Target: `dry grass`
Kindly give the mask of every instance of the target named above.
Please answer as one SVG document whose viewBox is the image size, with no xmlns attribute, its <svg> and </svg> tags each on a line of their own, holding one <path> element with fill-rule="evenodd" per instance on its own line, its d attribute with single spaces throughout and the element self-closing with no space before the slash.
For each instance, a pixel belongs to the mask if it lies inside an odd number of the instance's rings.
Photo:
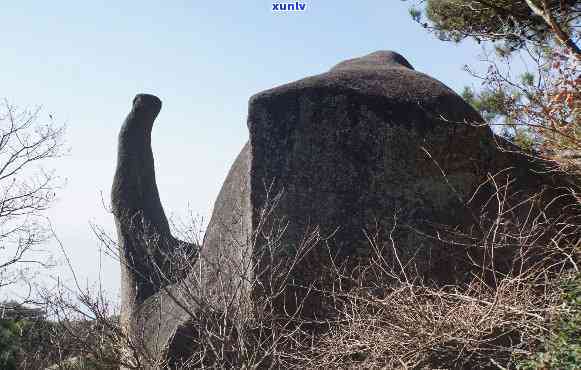
<svg viewBox="0 0 581 370">
<path fill-rule="evenodd" d="M 546 322 L 555 311 L 557 300 L 556 290 L 541 296 L 533 294 L 527 283 L 516 279 L 506 279 L 495 290 L 475 281 L 463 290 L 457 287 L 433 288 L 405 284 L 391 289 L 382 298 L 366 297 L 359 294 L 347 295 L 344 299 L 346 303 L 340 319 L 332 325 L 331 330 L 320 339 L 312 351 L 313 357 L 305 366 L 311 368 L 362 368 L 417 369 L 445 368 L 462 369 L 508 368 L 520 357 L 529 355 L 539 343 L 539 339 L 546 333 Z"/>
</svg>

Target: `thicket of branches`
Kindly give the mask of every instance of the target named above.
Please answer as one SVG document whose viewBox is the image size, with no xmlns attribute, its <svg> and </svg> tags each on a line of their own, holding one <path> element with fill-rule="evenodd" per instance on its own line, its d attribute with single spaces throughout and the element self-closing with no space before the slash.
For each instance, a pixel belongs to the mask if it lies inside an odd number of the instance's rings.
<svg viewBox="0 0 581 370">
<path fill-rule="evenodd" d="M 165 363 L 150 357 L 142 345 L 145 338 L 129 337 L 118 322 L 115 309 L 97 292 L 64 289 L 46 295 L 50 314 L 57 319 L 42 356 L 36 355 L 37 360 L 50 358 L 64 368 L 114 368 L 119 365 L 137 369 L 153 364 L 159 368 L 358 368 L 427 369 L 433 368 L 494 369 L 514 368 L 536 354 L 557 323 L 568 315 L 574 315 L 574 306 L 563 304 L 562 296 L 571 292 L 561 283 L 578 273 L 580 223 L 578 214 L 551 214 L 535 195 L 522 200 L 511 190 L 512 183 L 501 181 L 504 172 L 496 176 L 499 185 L 480 215 L 478 232 L 462 235 L 470 244 L 447 243 L 444 234 L 432 235 L 441 238 L 441 248 L 455 258 L 461 257 L 471 273 L 460 285 L 443 286 L 425 279 L 418 273 L 412 261 L 403 261 L 398 257 L 399 241 L 391 238 L 389 229 L 369 234 L 370 259 L 357 264 L 341 263 L 329 252 L 329 266 L 321 271 L 319 279 L 306 286 L 295 285 L 291 277 L 295 268 L 315 251 L 326 247 L 318 229 L 309 230 L 294 256 L 281 257 L 284 222 L 264 222 L 261 232 L 269 242 L 262 246 L 251 245 L 259 239 L 250 237 L 248 251 L 261 250 L 265 253 L 262 257 L 272 263 L 245 266 L 256 274 L 251 287 L 259 292 L 249 311 L 245 299 L 234 299 L 230 296 L 219 297 L 191 281 L 203 280 L 204 259 L 193 260 L 179 253 L 174 254 L 172 263 L 180 266 L 189 265 L 194 277 L 187 283 L 181 284 L 171 297 L 185 307 L 200 307 L 190 312 L 188 322 L 175 334 L 180 348 Z M 308 319 L 304 312 L 306 300 L 322 301 L 330 314 L 324 321 Z M 299 291 L 299 298 L 283 313 L 280 309 L 280 297 Z M 112 255 L 118 255 L 115 240 L 98 230 L 97 234 Z M 216 310 L 212 304 L 216 299 L 230 303 L 222 310 Z M 493 215 L 483 211 L 488 205 L 500 211 Z M 39 363 L 29 358 L 27 368 L 35 368 Z M 249 271 L 243 270 L 240 276 L 250 276 Z M 171 279 L 160 275 L 151 279 Z"/>
<path fill-rule="evenodd" d="M 19 109 L 5 100 L 0 103 L 0 252 L 0 290 L 15 283 L 22 277 L 22 270 L 34 264 L 45 266 L 47 261 L 31 254 L 37 248 L 42 247 L 51 234 L 50 228 L 44 217 L 44 213 L 51 205 L 55 197 L 55 191 L 61 183 L 55 173 L 50 168 L 50 160 L 63 154 L 64 127 L 56 125 L 52 120 L 45 123 L 39 120 L 40 107 L 34 110 Z"/>
<path fill-rule="evenodd" d="M 448 0 L 429 0 L 419 2 L 409 11 L 414 19 L 442 40 L 457 42 L 470 38 L 484 45 L 482 59 L 488 67 L 484 73 L 467 67 L 468 72 L 481 81 L 480 89 L 466 88 L 463 93 L 464 98 L 480 112 L 489 124 L 521 147 L 523 155 L 548 161 L 554 171 L 569 177 L 569 190 L 574 197 L 576 208 L 581 205 L 581 66 L 581 51 L 579 47 L 581 18 L 581 5 L 578 1 L 546 0 L 500 1 L 474 0 L 466 1 Z M 574 368 L 581 365 L 580 319 L 581 283 L 580 271 L 576 268 L 571 271 L 573 278 L 566 275 L 556 279 L 566 290 L 560 301 L 566 309 L 561 311 L 560 318 L 544 335 L 545 344 L 539 347 L 540 353 L 527 363 L 528 368 Z M 579 256 L 581 244 L 577 233 L 572 256 Z"/>
<path fill-rule="evenodd" d="M 17 108 L 5 99 L 0 104 L 0 294 L 5 300 L 13 291 L 7 294 L 7 290 L 19 284 L 19 296 L 0 303 L 0 367 L 8 369 L 16 367 L 16 358 L 24 353 L 19 337 L 29 328 L 29 319 L 41 310 L 23 306 L 31 297 L 32 290 L 31 283 L 35 268 L 47 268 L 52 265 L 50 261 L 51 254 L 45 250 L 46 244 L 52 233 L 48 222 L 45 217 L 45 212 L 52 204 L 55 198 L 55 192 L 62 184 L 51 167 L 50 161 L 63 155 L 64 127 L 55 124 L 52 119 L 42 122 L 39 116 L 40 107 L 33 110 Z M 28 291 L 22 291 L 22 287 L 28 285 Z"/>
<path fill-rule="evenodd" d="M 553 162 L 558 169 L 576 175 L 581 174 L 581 51 L 578 46 L 581 21 L 581 5 L 578 1 L 546 0 L 500 1 L 476 0 L 466 1 L 450 0 L 429 0 L 420 2 L 409 11 L 413 18 L 444 41 L 459 41 L 469 38 L 482 42 L 485 50 L 481 60 L 488 66 L 485 72 L 474 71 L 467 66 L 467 71 L 482 82 L 479 91 L 468 88 L 464 91 L 464 97 L 482 113 L 490 125 L 503 127 L 504 133 L 525 148 L 533 150 L 534 155 Z M 519 61 L 524 61 L 525 66 L 519 65 Z"/>
</svg>

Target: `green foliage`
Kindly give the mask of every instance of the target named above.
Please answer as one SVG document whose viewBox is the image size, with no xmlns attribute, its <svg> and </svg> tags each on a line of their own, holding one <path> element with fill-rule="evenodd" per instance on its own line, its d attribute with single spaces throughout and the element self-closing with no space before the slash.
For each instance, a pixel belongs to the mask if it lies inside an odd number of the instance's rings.
<svg viewBox="0 0 581 370">
<path fill-rule="evenodd" d="M 493 121 L 498 118 L 508 118 L 508 114 L 506 105 L 508 100 L 510 99 L 507 92 L 503 90 L 498 90 L 494 91 L 488 90 L 484 90 L 478 93 L 474 92 L 470 87 L 465 87 L 462 93 L 462 97 L 478 111 L 487 122 Z"/>
<path fill-rule="evenodd" d="M 521 75 L 521 80 L 524 85 L 529 86 L 533 86 L 535 81 L 535 78 L 533 74 L 529 72 L 526 72 Z"/>
<path fill-rule="evenodd" d="M 536 144 L 536 140 L 529 130 L 515 122 L 512 115 L 511 107 L 521 102 L 523 98 L 522 94 L 516 91 L 510 91 L 498 89 L 496 90 L 485 89 L 477 93 L 471 87 L 465 87 L 461 96 L 480 113 L 487 123 L 494 127 L 496 125 L 501 127 L 500 133 L 509 140 L 525 150 L 533 150 Z M 523 74 L 522 79 L 528 81 L 534 81 L 534 77 L 529 74 Z"/>
<path fill-rule="evenodd" d="M 7 370 L 17 369 L 17 359 L 21 346 L 21 340 L 23 327 L 25 326 L 25 322 L 13 320 L 0 320 L 0 368 Z"/>
<path fill-rule="evenodd" d="M 505 46 L 505 50 L 515 50 L 521 48 L 528 42 L 539 44 L 546 43 L 552 36 L 552 32 L 542 18 L 534 13 L 524 0 L 427 0 L 424 13 L 429 22 L 422 22 L 422 12 L 414 7 L 410 13 L 413 19 L 426 27 L 430 26 L 439 38 L 443 40 L 458 42 L 466 38 L 471 37 L 478 41 L 501 41 Z M 549 0 L 548 3 L 550 12 L 560 24 L 566 25 L 574 21 L 575 17 L 579 15 L 580 7 L 577 0 Z"/>
<path fill-rule="evenodd" d="M 417 22 L 419 22 L 421 21 L 422 11 L 414 7 L 413 7 L 409 9 L 409 13 L 413 20 Z"/>
<path fill-rule="evenodd" d="M 108 341 L 103 339 L 100 335 L 102 328 L 98 328 L 91 321 L 74 323 L 68 330 L 62 323 L 41 319 L 31 320 L 0 320 L 0 370 L 6 370 L 47 368 L 54 369 L 84 369 L 101 370 L 119 368 L 109 364 L 110 361 L 116 359 L 118 354 Z M 83 346 L 78 343 L 77 334 L 91 342 Z"/>
<path fill-rule="evenodd" d="M 553 331 L 549 339 L 545 344 L 545 351 L 522 363 L 519 369 L 525 370 L 544 369 L 549 369 L 572 370 L 581 368 L 581 273 L 574 278 L 564 282 L 563 309 L 560 315 Z"/>
</svg>

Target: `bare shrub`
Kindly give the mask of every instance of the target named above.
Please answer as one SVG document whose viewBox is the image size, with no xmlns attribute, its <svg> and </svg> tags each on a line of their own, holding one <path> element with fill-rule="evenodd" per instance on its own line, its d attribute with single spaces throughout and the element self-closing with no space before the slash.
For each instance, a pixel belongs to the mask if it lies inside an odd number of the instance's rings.
<svg viewBox="0 0 581 370">
<path fill-rule="evenodd" d="M 55 198 L 55 191 L 62 185 L 54 172 L 45 168 L 51 160 L 63 155 L 64 126 L 58 126 L 52 120 L 47 123 L 40 122 L 39 116 L 40 108 L 33 110 L 20 109 L 4 100 L 0 104 L 0 250 L 2 254 L 0 261 L 0 288 L 5 288 L 23 280 L 22 277 L 29 277 L 29 269 L 35 266 L 47 267 L 51 265 L 45 254 L 39 254 L 41 248 L 51 235 L 49 226 L 44 217 L 44 213 L 52 204 Z"/>
<path fill-rule="evenodd" d="M 380 277 L 371 283 L 367 277 L 356 289 L 334 291 L 341 313 L 329 331 L 319 338 L 309 352 L 304 368 L 363 368 L 416 369 L 448 368 L 461 369 L 502 369 L 515 368 L 518 362 L 536 352 L 546 336 L 550 334 L 551 323 L 562 309 L 560 302 L 561 289 L 558 282 L 565 276 L 579 272 L 578 264 L 581 229 L 578 207 L 570 193 L 565 203 L 572 207 L 550 211 L 551 202 L 541 202 L 542 192 L 527 197 L 511 192 L 512 182 L 508 176 L 503 183 L 495 182 L 498 174 L 489 179 L 494 189 L 489 200 L 496 212 L 485 212 L 491 205 L 485 202 L 477 215 L 477 225 L 468 234 L 456 228 L 439 225 L 431 237 L 443 242 L 442 246 L 450 257 L 448 261 L 451 271 L 456 257 L 467 267 L 467 278 L 452 285 L 443 285 L 428 281 L 407 265 L 403 266 L 398 258 L 385 258 L 384 253 L 376 253 L 384 248 L 375 234 L 368 239 L 375 253 L 370 262 L 359 267 L 368 276 Z M 397 242 L 388 237 L 387 246 L 397 255 Z M 363 274 L 353 274 L 342 279 L 359 279 Z"/>
<path fill-rule="evenodd" d="M 285 251 L 283 240 L 286 224 L 285 220 L 273 220 L 272 213 L 282 195 L 278 194 L 268 198 L 267 204 L 260 212 L 257 230 L 244 240 L 229 240 L 217 246 L 210 258 L 199 257 L 185 261 L 183 254 L 177 253 L 171 257 L 171 265 L 187 265 L 188 277 L 171 286 L 167 283 L 162 290 L 187 313 L 187 318 L 174 335 L 170 345 L 171 350 L 165 363 L 158 363 L 157 367 L 188 368 L 254 368 L 287 367 L 296 362 L 296 357 L 311 335 L 303 328 L 310 323 L 303 320 L 302 311 L 306 299 L 310 298 L 309 287 L 296 286 L 293 281 L 293 273 L 296 267 L 321 241 L 318 228 L 307 230 L 304 238 L 293 255 Z M 235 273 L 216 273 L 215 263 L 230 264 L 226 270 Z M 232 247 L 243 251 L 240 260 L 231 259 Z M 226 235 L 237 235 L 228 228 L 235 227 L 224 223 L 222 232 Z M 171 282 L 170 277 L 164 277 L 165 281 Z M 210 284 L 206 284 L 210 279 L 214 281 Z"/>
<path fill-rule="evenodd" d="M 576 197 L 563 191 L 562 198 L 546 203 L 547 196 L 543 192 L 526 196 L 512 191 L 514 180 L 504 172 L 490 176 L 486 184 L 490 189 L 486 202 L 476 209 L 473 227 L 463 229 L 444 225 L 434 225 L 434 233 L 428 233 L 397 223 L 397 211 L 391 230 L 369 232 L 367 236 L 372 253 L 367 261 L 338 260 L 329 252 L 328 262 L 319 279 L 306 285 L 295 279 L 294 271 L 315 250 L 325 249 L 325 236 L 315 227 L 308 230 L 294 255 L 282 249 L 287 222 L 270 218 L 280 196 L 273 197 L 269 207 L 263 208 L 259 231 L 246 240 L 236 240 L 217 251 L 216 257 L 223 260 L 233 245 L 253 254 L 237 270 L 237 277 L 211 274 L 214 261 L 195 258 L 179 249 L 165 260 L 179 268 L 162 271 L 190 271 L 188 278 L 179 282 L 161 273 L 151 279 L 164 281 L 162 292 L 185 311 L 183 323 L 172 336 L 170 353 L 161 361 L 146 350 L 148 338 L 129 335 L 117 319 L 116 312 L 102 296 L 77 287 L 59 295 L 52 293 L 49 306 L 63 328 L 54 346 L 62 360 L 73 357 L 94 361 L 102 366 L 122 366 L 135 369 L 151 366 L 159 368 L 412 368 L 503 369 L 514 368 L 519 360 L 535 352 L 561 310 L 559 280 L 568 274 L 578 272 L 580 227 L 577 204 L 561 207 Z M 399 241 L 393 237 L 397 228 L 406 228 L 410 232 L 419 232 L 439 242 L 450 264 L 465 264 L 464 275 L 453 285 L 443 284 L 420 273 L 412 262 L 399 259 Z M 320 321 L 304 313 L 311 299 L 327 306 L 329 315 Z M 116 242 L 97 227 L 97 233 L 111 255 L 119 257 Z M 222 290 L 209 290 L 204 283 L 208 278 L 217 279 Z M 142 327 L 141 335 L 156 335 Z M 558 204 L 559 213 L 550 208 Z"/>
</svg>

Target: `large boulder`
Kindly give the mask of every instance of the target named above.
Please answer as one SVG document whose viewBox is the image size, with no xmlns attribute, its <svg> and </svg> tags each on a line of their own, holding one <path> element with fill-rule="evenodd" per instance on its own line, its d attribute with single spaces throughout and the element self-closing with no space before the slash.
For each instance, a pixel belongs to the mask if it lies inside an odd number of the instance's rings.
<svg viewBox="0 0 581 370">
<path fill-rule="evenodd" d="M 152 278 L 157 272 L 144 267 L 151 260 L 170 276 L 172 271 L 164 256 L 174 249 L 196 249 L 170 236 L 156 188 L 150 144 L 151 125 L 161 106 L 158 98 L 142 95 L 137 97 L 120 135 L 119 162 L 112 198 L 124 263 L 122 292 L 124 321 L 127 329 L 151 359 L 180 355 L 188 345 L 179 337 L 196 311 L 209 307 L 218 312 L 234 304 L 242 314 L 253 310 L 253 302 L 268 286 L 268 265 L 293 256 L 307 242 L 312 244 L 287 281 L 296 287 L 279 298 L 281 311 L 296 308 L 303 287 L 318 284 L 332 260 L 336 263 L 359 263 L 371 255 L 369 235 L 382 235 L 396 242 L 385 250 L 388 258 L 396 258 L 402 268 L 416 271 L 424 278 L 443 283 L 461 280 L 470 268 L 454 260 L 435 236 L 435 225 L 460 225 L 458 230 L 471 230 L 478 223 L 474 212 L 481 212 L 493 190 L 490 181 L 483 187 L 484 182 L 508 167 L 523 198 L 532 193 L 542 184 L 553 184 L 552 176 L 538 174 L 539 167 L 516 154 L 498 149 L 498 143 L 510 150 L 510 145 L 494 135 L 471 106 L 444 84 L 414 69 L 405 58 L 395 52 L 381 51 L 340 63 L 328 72 L 261 92 L 250 99 L 248 117 L 249 140 L 235 161 L 218 196 L 194 269 L 185 278 L 169 279 Z M 328 314 L 324 299 L 307 300 L 302 314 L 319 318 Z M 134 233 L 161 234 L 154 244 L 142 242 Z M 278 246 L 276 253 L 267 253 L 274 242 L 267 230 L 285 230 L 275 241 Z M 318 238 L 304 238 L 314 230 Z"/>
</svg>

